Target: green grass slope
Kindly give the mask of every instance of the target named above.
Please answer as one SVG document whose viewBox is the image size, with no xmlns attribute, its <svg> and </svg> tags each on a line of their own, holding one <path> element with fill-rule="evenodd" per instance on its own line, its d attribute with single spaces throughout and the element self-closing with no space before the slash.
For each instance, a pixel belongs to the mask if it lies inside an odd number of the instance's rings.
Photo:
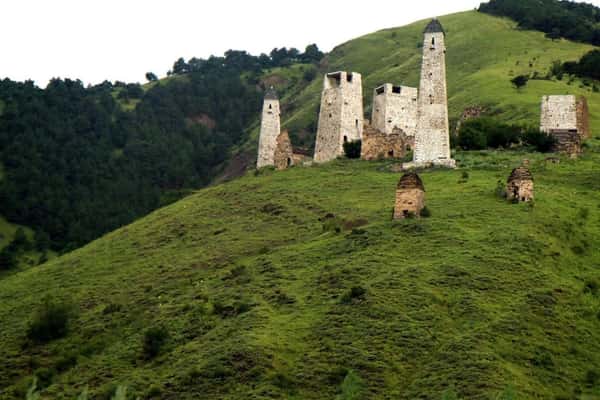
<svg viewBox="0 0 600 400">
<path fill-rule="evenodd" d="M 450 119 L 457 120 L 466 107 L 476 105 L 486 106 L 502 120 L 506 122 L 539 125 L 541 96 L 551 94 L 582 94 L 588 97 L 591 110 L 592 128 L 600 131 L 600 93 L 596 93 L 577 80 L 569 83 L 567 77 L 562 81 L 532 80 L 525 89 L 518 91 L 512 87 L 510 81 L 515 75 L 538 72 L 542 76 L 546 75 L 553 61 L 577 60 L 594 47 L 564 40 L 554 41 L 545 38 L 542 32 L 519 30 L 515 22 L 505 18 L 494 17 L 474 11 L 469 11 L 439 18 L 447 33 L 447 71 Z M 323 71 L 350 70 L 362 73 L 365 109 L 370 116 L 373 89 L 381 83 L 390 82 L 418 87 L 422 52 L 422 32 L 428 21 L 421 21 L 404 27 L 383 30 L 348 42 L 334 49 L 325 59 Z M 318 76 L 310 86 L 300 92 L 289 94 L 283 99 L 283 106 L 289 110 L 283 114 L 283 123 L 291 132 L 309 129 L 315 126 L 322 87 L 322 77 Z M 257 140 L 257 131 L 251 145 Z"/>
<path fill-rule="evenodd" d="M 124 384 L 143 399 L 438 399 L 453 392 L 465 399 L 517 398 L 522 399 L 600 399 L 600 252 L 600 140 L 593 139 L 583 159 L 548 165 L 543 155 L 508 152 L 458 153 L 457 158 L 470 177 L 466 183 L 458 183 L 464 171 L 430 171 L 422 174 L 432 217 L 422 220 L 390 221 L 398 174 L 391 171 L 389 163 L 339 161 L 323 166 L 249 175 L 232 182 L 206 189 L 48 264 L 0 279 L 0 399 L 20 398 L 33 373 L 44 378 L 43 399 L 72 399 L 87 384 L 96 398 L 107 398 L 116 384 Z M 28 345 L 24 335 L 34 312 L 48 295 L 69 302 L 73 310 L 68 336 L 46 345 Z M 536 205 L 511 205 L 495 196 L 496 185 L 525 157 L 531 160 L 536 186 Z M 171 334 L 159 357 L 148 361 L 142 354 L 143 331 L 159 325 Z M 363 298 L 343 301 L 353 286 L 367 289 Z M 319 221 L 330 212 L 339 219 L 338 225 Z"/>
<path fill-rule="evenodd" d="M 390 221 L 398 175 L 387 162 L 336 161 L 327 165 L 276 172 L 251 173 L 238 180 L 204 190 L 45 265 L 10 274 L 0 280 L 0 400 L 22 398 L 34 374 L 39 378 L 43 399 L 73 399 L 87 384 L 95 399 L 109 399 L 116 385 L 127 385 L 131 393 L 144 399 L 438 399 L 442 398 L 487 399 L 600 399 L 600 160 L 600 139 L 589 140 L 584 158 L 547 164 L 544 155 L 515 152 L 458 152 L 459 171 L 432 170 L 422 174 L 432 218 L 399 222 Z M 594 132 L 600 132 L 600 96 L 575 82 L 533 81 L 521 91 L 510 88 L 510 76 L 534 70 L 545 72 L 553 59 L 576 59 L 590 48 L 584 45 L 546 40 L 541 33 L 519 31 L 507 20 L 469 12 L 440 18 L 448 32 L 448 67 L 451 114 L 456 118 L 466 105 L 487 104 L 509 122 L 537 123 L 542 94 L 579 93 L 588 95 Z M 327 59 L 327 70 L 344 69 L 360 71 L 365 75 L 365 97 L 370 104 L 371 88 L 386 81 L 417 86 L 422 22 L 411 26 L 379 32 L 341 45 Z M 316 118 L 321 82 L 318 77 L 308 88 L 300 81 L 304 71 L 297 67 L 288 71 L 269 71 L 270 79 L 282 74 L 287 89 L 283 95 L 287 127 L 307 128 Z M 30 322 L 47 296 L 70 305 L 71 315 L 67 336 L 47 344 L 31 344 L 25 337 Z M 495 196 L 496 184 L 525 158 L 530 158 L 536 181 L 535 205 L 511 205 Z M 144 331 L 163 326 L 170 335 L 159 356 L 148 360 L 142 352 Z M 352 287 L 366 289 L 365 295 L 351 299 Z M 334 222 L 322 220 L 328 213 L 337 216 Z M 460 184 L 465 170 L 470 178 Z"/>
</svg>

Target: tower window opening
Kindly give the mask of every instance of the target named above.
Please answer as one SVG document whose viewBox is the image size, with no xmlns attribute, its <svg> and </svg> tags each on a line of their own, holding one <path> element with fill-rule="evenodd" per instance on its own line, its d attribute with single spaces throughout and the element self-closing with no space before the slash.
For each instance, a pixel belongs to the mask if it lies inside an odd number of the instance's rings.
<svg viewBox="0 0 600 400">
<path fill-rule="evenodd" d="M 395 86 L 392 88 L 392 92 L 396 94 L 400 94 L 401 92 L 401 87 L 397 86 Z"/>
<path fill-rule="evenodd" d="M 272 109 L 272 105 L 270 103 L 269 105 L 269 109 L 271 110 Z"/>
<path fill-rule="evenodd" d="M 340 87 L 342 78 L 341 73 L 337 72 L 339 73 L 333 73 L 327 74 L 327 79 L 328 87 L 331 88 L 335 88 Z"/>
<path fill-rule="evenodd" d="M 347 76 L 347 82 L 352 83 L 353 81 L 353 75 L 352 73 L 348 73 Z"/>
<path fill-rule="evenodd" d="M 385 88 L 386 87 L 382 86 L 378 88 L 376 88 L 376 94 L 379 95 L 384 93 L 385 92 Z"/>
<path fill-rule="evenodd" d="M 344 143 L 347 143 L 348 142 L 348 138 L 349 137 L 345 136 L 343 138 Z"/>
<path fill-rule="evenodd" d="M 332 113 L 329 113 L 329 118 L 332 118 Z"/>
<path fill-rule="evenodd" d="M 359 121 L 357 118 L 355 121 L 356 126 L 358 127 L 359 125 Z"/>
<path fill-rule="evenodd" d="M 432 43 L 431 43 L 433 47 L 435 44 L 435 37 L 432 37 Z"/>
</svg>

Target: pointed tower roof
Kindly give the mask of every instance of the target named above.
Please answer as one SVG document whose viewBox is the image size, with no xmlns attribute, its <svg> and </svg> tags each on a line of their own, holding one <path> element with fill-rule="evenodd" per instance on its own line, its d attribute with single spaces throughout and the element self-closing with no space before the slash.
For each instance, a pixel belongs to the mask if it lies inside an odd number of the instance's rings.
<svg viewBox="0 0 600 400">
<path fill-rule="evenodd" d="M 278 94 L 277 93 L 273 86 L 271 86 L 265 93 L 265 100 L 279 100 Z"/>
<path fill-rule="evenodd" d="M 423 183 L 419 175 L 413 172 L 410 172 L 403 175 L 400 180 L 397 186 L 398 189 L 419 189 L 425 191 Z"/>
<path fill-rule="evenodd" d="M 424 31 L 424 33 L 440 33 L 440 32 L 445 34 L 444 28 L 443 27 L 437 18 L 435 18 L 431 20 L 431 21 L 427 26 Z"/>
<path fill-rule="evenodd" d="M 529 180 L 533 181 L 533 176 L 530 171 L 526 166 L 520 166 L 512 171 L 511 175 L 509 176 L 508 181 L 509 183 L 516 180 Z"/>
</svg>

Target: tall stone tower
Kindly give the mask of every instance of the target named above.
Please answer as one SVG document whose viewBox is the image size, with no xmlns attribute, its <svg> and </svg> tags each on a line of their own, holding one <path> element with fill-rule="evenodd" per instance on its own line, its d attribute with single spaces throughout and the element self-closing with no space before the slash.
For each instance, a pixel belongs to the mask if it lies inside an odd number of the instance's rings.
<svg viewBox="0 0 600 400">
<path fill-rule="evenodd" d="M 541 123 L 540 127 L 541 131 L 549 134 L 556 130 L 561 130 L 576 131 L 582 139 L 586 139 L 590 137 L 589 120 L 589 112 L 586 98 L 582 96 L 568 95 L 555 95 L 551 96 L 543 96 L 541 106 Z"/>
<path fill-rule="evenodd" d="M 451 159 L 450 146 L 447 95 L 446 71 L 445 56 L 446 52 L 445 41 L 445 32 L 441 24 L 437 19 L 433 19 L 427 26 L 424 32 L 423 57 L 420 83 L 417 131 L 415 139 L 414 164 L 419 165 L 431 164 L 455 167 L 455 161 Z"/>
<path fill-rule="evenodd" d="M 278 95 L 272 86 L 265 94 L 262 115 L 257 164 L 257 168 L 275 165 L 275 152 L 277 145 L 277 137 L 279 136 L 281 127 L 280 120 L 280 105 Z"/>
<path fill-rule="evenodd" d="M 408 136 L 414 137 L 416 132 L 418 104 L 418 89 L 404 86 L 396 86 L 390 83 L 378 87 L 374 91 L 372 117 L 371 123 L 372 127 L 386 134 L 391 134 L 395 128 L 399 128 Z"/>
<path fill-rule="evenodd" d="M 324 81 L 315 150 L 314 161 L 320 163 L 332 160 L 343 154 L 343 143 L 362 139 L 363 123 L 364 125 L 362 90 L 362 78 L 360 74 L 353 72 L 335 72 L 326 75 Z"/>
</svg>

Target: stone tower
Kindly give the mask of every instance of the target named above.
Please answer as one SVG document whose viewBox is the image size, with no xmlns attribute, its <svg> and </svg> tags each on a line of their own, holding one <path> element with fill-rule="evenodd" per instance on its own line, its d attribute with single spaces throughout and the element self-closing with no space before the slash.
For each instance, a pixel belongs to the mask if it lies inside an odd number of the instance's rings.
<svg viewBox="0 0 600 400">
<path fill-rule="evenodd" d="M 362 78 L 360 74 L 353 72 L 337 72 L 326 74 L 324 81 L 315 150 L 314 161 L 320 163 L 332 160 L 343 154 L 343 146 L 344 142 L 360 140 L 362 135 L 364 119 L 363 115 Z"/>
<path fill-rule="evenodd" d="M 553 150 L 563 153 L 567 153 L 572 157 L 576 157 L 582 153 L 582 145 L 583 141 L 591 136 L 589 120 L 589 113 L 586 98 L 582 96 L 568 95 L 559 95 L 557 96 L 543 96 L 541 106 L 541 117 L 540 130 L 554 137 L 556 143 Z"/>
<path fill-rule="evenodd" d="M 280 105 L 278 95 L 272 86 L 265 94 L 262 115 L 257 164 L 257 168 L 269 166 L 273 166 L 275 162 L 274 158 L 277 145 L 277 139 L 280 134 Z"/>
<path fill-rule="evenodd" d="M 541 120 L 540 131 L 551 134 L 553 130 L 559 130 L 576 131 L 582 139 L 586 139 L 590 137 L 589 120 L 589 112 L 586 98 L 582 96 L 568 95 L 557 95 L 553 96 L 543 96 L 541 106 Z"/>
<path fill-rule="evenodd" d="M 451 159 L 447 97 L 446 68 L 445 57 L 446 53 L 445 40 L 445 32 L 441 24 L 437 19 L 433 19 L 427 26 L 424 32 L 423 57 L 419 93 L 419 102 L 417 131 L 415 139 L 414 164 L 419 165 L 431 164 L 455 167 L 455 161 Z"/>
<path fill-rule="evenodd" d="M 379 87 L 374 90 L 372 117 L 372 127 L 386 134 L 391 134 L 395 128 L 399 128 L 408 136 L 414 137 L 416 132 L 418 103 L 418 89 L 404 86 L 394 86 L 390 82 Z"/>
</svg>

